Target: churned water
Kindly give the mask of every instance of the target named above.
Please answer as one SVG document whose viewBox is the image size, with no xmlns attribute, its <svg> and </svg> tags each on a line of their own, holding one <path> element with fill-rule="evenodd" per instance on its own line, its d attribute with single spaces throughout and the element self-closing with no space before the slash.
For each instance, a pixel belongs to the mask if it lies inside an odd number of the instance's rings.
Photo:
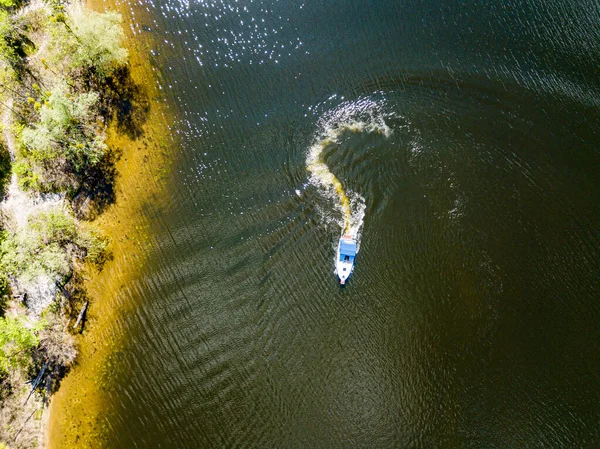
<svg viewBox="0 0 600 449">
<path fill-rule="evenodd" d="M 101 419 L 110 430 L 110 448 L 418 448 L 594 448 L 600 446 L 600 6 L 596 0 L 388 1 L 147 0 L 126 4 L 134 33 L 151 33 L 155 43 L 148 54 L 159 75 L 160 87 L 177 120 L 166 132 L 178 138 L 167 214 L 154 217 L 155 249 L 142 278 L 123 288 L 135 309 L 119 320 L 129 340 L 114 369 L 113 386 L 104 393 L 110 406 Z M 344 229 L 360 235 L 361 247 L 349 285 L 340 289 L 333 271 L 335 244 Z"/>
</svg>

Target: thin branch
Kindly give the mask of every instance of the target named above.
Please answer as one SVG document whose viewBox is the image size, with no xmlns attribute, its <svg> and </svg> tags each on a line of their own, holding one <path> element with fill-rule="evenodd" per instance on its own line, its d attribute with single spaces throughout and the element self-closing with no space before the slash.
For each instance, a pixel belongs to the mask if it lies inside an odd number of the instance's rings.
<svg viewBox="0 0 600 449">
<path fill-rule="evenodd" d="M 24 428 L 27 423 L 33 416 L 41 407 L 39 407 L 35 409 L 34 410 L 25 421 L 13 439 L 13 442 L 17 442 L 16 441 L 19 435 Z M 42 406 L 43 408 L 43 405 Z"/>
</svg>

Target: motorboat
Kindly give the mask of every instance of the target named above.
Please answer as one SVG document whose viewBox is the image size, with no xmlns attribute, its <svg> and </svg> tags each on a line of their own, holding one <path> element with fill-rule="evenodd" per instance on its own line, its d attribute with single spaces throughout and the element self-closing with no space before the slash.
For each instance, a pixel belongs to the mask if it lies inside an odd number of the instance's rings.
<svg viewBox="0 0 600 449">
<path fill-rule="evenodd" d="M 336 273 L 339 278 L 341 285 L 345 285 L 345 283 L 353 271 L 355 258 L 357 251 L 357 241 L 351 236 L 345 235 L 340 238 L 338 245 L 336 256 Z"/>
</svg>

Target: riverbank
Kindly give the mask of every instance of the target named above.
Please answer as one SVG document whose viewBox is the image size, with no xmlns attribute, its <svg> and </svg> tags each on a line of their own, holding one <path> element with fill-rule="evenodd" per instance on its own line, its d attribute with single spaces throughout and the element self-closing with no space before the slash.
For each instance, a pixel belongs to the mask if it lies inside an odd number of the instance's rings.
<svg viewBox="0 0 600 449">
<path fill-rule="evenodd" d="M 105 403 L 105 389 L 110 388 L 112 360 L 118 356 L 124 338 L 119 325 L 119 316 L 133 305 L 123 302 L 123 292 L 138 275 L 144 264 L 146 251 L 151 239 L 149 232 L 151 225 L 145 211 L 149 205 L 159 203 L 164 188 L 163 179 L 168 170 L 167 150 L 172 144 L 168 137 L 160 137 L 168 127 L 168 115 L 161 104 L 153 102 L 149 120 L 144 126 L 143 138 L 132 140 L 113 132 L 109 139 L 113 144 L 121 146 L 127 155 L 116 166 L 120 175 L 115 205 L 98 218 L 99 225 L 110 238 L 113 259 L 101 273 L 89 276 L 85 283 L 86 290 L 94 300 L 94 308 L 90 310 L 91 327 L 78 341 L 80 349 L 76 366 L 63 380 L 60 390 L 54 395 L 50 407 L 50 416 L 46 444 L 46 448 L 101 447 L 101 442 L 106 436 L 101 417 L 110 411 L 110 406 Z M 149 82 L 154 79 L 145 60 L 133 52 L 131 64 L 134 79 Z M 145 84 L 146 88 L 153 90 L 152 84 Z"/>
<path fill-rule="evenodd" d="M 13 162 L 13 178 L 8 188 L 8 200 L 1 207 L 13 217 L 10 233 L 15 234 L 43 209 L 58 210 L 76 230 L 92 230 L 87 235 L 99 235 L 103 257 L 100 264 L 89 261 L 90 246 L 79 252 L 75 236 L 62 246 L 68 266 L 54 278 L 46 279 L 47 290 L 33 301 L 30 291 L 17 292 L 21 285 L 13 275 L 11 286 L 16 297 L 3 308 L 5 317 L 25 317 L 20 323 L 32 338 L 30 345 L 35 360 L 18 376 L 23 381 L 40 368 L 40 357 L 49 357 L 35 345 L 54 329 L 53 340 L 60 339 L 59 347 L 65 357 L 51 375 L 42 372 L 45 388 L 37 388 L 28 402 L 29 406 L 15 412 L 27 388 L 12 392 L 3 403 L 2 421 L 8 447 L 96 447 L 101 436 L 97 423 L 102 411 L 102 390 L 110 381 L 110 358 L 116 355 L 123 337 L 118 330 L 118 316 L 129 306 L 119 300 L 121 290 L 141 269 L 150 240 L 150 223 L 144 211 L 159 201 L 163 191 L 165 177 L 169 169 L 168 150 L 171 145 L 170 136 L 165 134 L 169 124 L 167 107 L 161 101 L 144 49 L 148 43 L 141 37 L 128 33 L 124 42 L 130 56 L 120 75 L 112 78 L 114 89 L 107 94 L 106 113 L 88 126 L 94 144 L 108 155 L 99 171 L 92 165 L 78 167 L 86 174 L 80 183 L 76 171 L 68 180 L 60 173 L 52 178 L 40 176 L 31 167 L 40 159 L 24 157 L 19 143 L 9 142 L 16 133 L 22 139 L 22 130 L 9 123 L 3 129 Z M 32 88 L 35 95 L 21 91 L 17 82 L 14 91 L 26 100 L 34 113 L 43 116 L 45 108 L 51 108 L 54 97 L 45 92 L 47 82 Z M 39 42 L 32 42 L 36 51 L 28 55 L 28 63 L 33 59 L 46 68 L 44 54 L 48 41 L 38 32 Z M 74 317 L 89 300 L 86 328 L 73 329 Z M 96 71 L 91 78 L 76 80 L 70 84 L 101 86 L 101 77 Z M 69 27 L 69 11 L 53 11 L 51 17 Z M 23 179 L 39 183 L 26 194 Z M 73 146 L 74 150 L 87 149 L 86 140 Z M 5 103 L 3 109 L 15 115 L 15 108 Z M 87 7 L 100 12 L 103 5 L 92 4 Z M 26 170 L 14 167 L 21 162 L 28 165 Z M 85 154 L 80 164 L 88 163 L 90 158 Z M 67 92 L 65 98 L 69 101 L 75 94 Z M 58 387 L 47 407 L 49 396 Z"/>
<path fill-rule="evenodd" d="M 77 341 L 79 349 L 77 364 L 62 381 L 61 388 L 52 398 L 44 444 L 48 448 L 99 447 L 108 435 L 101 418 L 112 408 L 106 402 L 106 389 L 111 388 L 112 362 L 117 358 L 125 338 L 119 325 L 119 317 L 134 305 L 123 301 L 123 293 L 138 276 L 143 267 L 147 252 L 151 243 L 151 224 L 148 210 L 156 210 L 163 203 L 165 182 L 170 166 L 170 149 L 173 145 L 172 136 L 168 134 L 170 120 L 168 111 L 155 82 L 156 76 L 148 61 L 148 49 L 152 39 L 147 35 L 134 36 L 126 26 L 126 46 L 129 51 L 129 65 L 134 83 L 148 99 L 148 112 L 138 135 L 124 134 L 116 126 L 110 127 L 107 141 L 111 147 L 121 148 L 124 156 L 115 164 L 118 177 L 115 203 L 95 220 L 110 240 L 111 260 L 100 273 L 86 273 L 85 289 L 95 303 L 89 314 L 90 327 Z M 115 9 L 115 5 L 88 0 L 87 6 L 95 10 Z M 120 8 L 126 24 L 130 21 L 129 11 Z"/>
</svg>

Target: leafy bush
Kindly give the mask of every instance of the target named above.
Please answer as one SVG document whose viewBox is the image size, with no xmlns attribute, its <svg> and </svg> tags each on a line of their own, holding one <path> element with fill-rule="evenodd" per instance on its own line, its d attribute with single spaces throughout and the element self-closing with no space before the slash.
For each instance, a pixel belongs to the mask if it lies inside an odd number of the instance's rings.
<svg viewBox="0 0 600 449">
<path fill-rule="evenodd" d="M 92 229 L 80 230 L 77 240 L 77 244 L 86 250 L 85 260 L 100 267 L 103 265 L 107 257 L 108 240 L 101 233 L 97 228 L 90 228 Z"/>
<path fill-rule="evenodd" d="M 9 280 L 6 273 L 2 270 L 0 270 L 0 316 L 3 316 L 8 300 L 9 300 L 10 288 Z M 6 233 L 0 232 L 0 244 L 5 236 Z"/>
<path fill-rule="evenodd" d="M 22 2 L 21 0 L 0 0 L 0 7 L 5 8 L 15 7 L 19 6 Z"/>
<path fill-rule="evenodd" d="M 12 67 L 7 63 L 6 59 L 2 54 L 2 44 L 0 41 L 0 85 L 4 86 L 5 90 L 14 89 L 15 82 L 16 78 L 16 74 Z"/>
<path fill-rule="evenodd" d="M 0 250 L 2 257 L 0 264 L 0 268 L 8 275 L 27 281 L 31 281 L 40 275 L 45 274 L 54 278 L 57 276 L 64 277 L 69 273 L 70 267 L 66 252 L 55 242 L 45 245 L 40 245 L 40 241 L 39 237 L 29 232 L 23 232 L 15 235 L 7 235 L 5 239 L 0 246 Z"/>
<path fill-rule="evenodd" d="M 14 29 L 11 16 L 6 10 L 0 9 L 0 58 L 10 65 L 14 65 L 16 62 L 17 56 L 14 48 L 12 44 L 13 38 L 13 29 Z"/>
<path fill-rule="evenodd" d="M 9 234 L 4 230 L 3 235 L 3 240 L 0 244 L 0 269 L 7 274 L 28 281 L 33 279 L 40 275 L 45 274 L 53 278 L 66 276 L 70 273 L 71 269 L 67 248 L 76 238 L 77 232 L 74 220 L 58 208 L 50 211 L 40 213 L 30 218 L 27 228 L 16 234 Z"/>
<path fill-rule="evenodd" d="M 8 302 L 10 299 L 10 287 L 9 280 L 4 273 L 0 273 L 0 316 L 3 316 Z"/>
<path fill-rule="evenodd" d="M 6 67 L 14 71 L 18 71 L 22 66 L 24 61 L 22 59 L 34 49 L 33 44 L 27 35 L 28 23 L 23 18 L 12 15 L 4 8 L 2 2 L 6 2 L 7 0 L 0 0 L 0 59 Z M 11 4 L 16 5 L 16 2 L 11 2 L 8 0 Z"/>
<path fill-rule="evenodd" d="M 51 210 L 39 213 L 30 218 L 27 227 L 16 234 L 10 234 L 4 230 L 0 234 L 0 271 L 10 276 L 26 281 L 30 281 L 41 275 L 46 275 L 58 281 L 72 273 L 71 257 L 77 257 L 98 265 L 103 264 L 106 254 L 107 242 L 96 229 L 86 229 L 78 227 L 74 219 L 59 207 Z"/>
<path fill-rule="evenodd" d="M 33 171 L 31 167 L 27 161 L 22 160 L 13 164 L 13 170 L 17 176 L 20 187 L 24 190 L 33 190 L 31 189 L 39 190 L 41 189 L 39 175 Z"/>
<path fill-rule="evenodd" d="M 5 373 L 15 369 L 22 369 L 27 367 L 31 360 L 31 352 L 39 343 L 39 339 L 36 332 L 40 330 L 41 325 L 34 327 L 27 327 L 23 318 L 19 317 L 5 317 L 0 319 L 0 371 Z"/>
</svg>

